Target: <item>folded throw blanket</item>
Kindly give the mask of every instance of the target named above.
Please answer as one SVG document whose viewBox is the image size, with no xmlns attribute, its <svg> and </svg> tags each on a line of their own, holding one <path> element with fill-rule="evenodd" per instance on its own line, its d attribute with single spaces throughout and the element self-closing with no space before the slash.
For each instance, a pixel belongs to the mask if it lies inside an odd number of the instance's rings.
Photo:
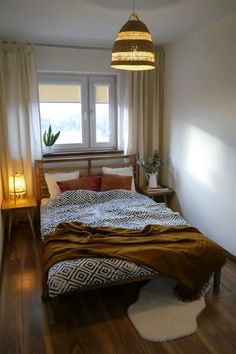
<svg viewBox="0 0 236 354">
<path fill-rule="evenodd" d="M 222 251 L 215 243 L 204 236 L 195 228 L 186 226 L 180 226 L 170 227 L 158 225 L 147 225 L 141 231 L 132 229 L 104 227 L 93 227 L 87 226 L 79 222 L 66 222 L 60 224 L 53 232 L 45 237 L 42 246 L 42 253 L 41 253 L 43 273 L 43 296 L 47 297 L 47 275 L 50 267 L 58 262 L 83 257 L 109 257 L 122 259 L 130 261 L 140 265 L 145 265 L 153 269 L 163 275 L 177 280 L 178 284 L 177 289 L 182 299 L 191 301 L 199 298 L 202 294 L 213 272 L 218 271 L 225 262 L 225 257 Z"/>
</svg>

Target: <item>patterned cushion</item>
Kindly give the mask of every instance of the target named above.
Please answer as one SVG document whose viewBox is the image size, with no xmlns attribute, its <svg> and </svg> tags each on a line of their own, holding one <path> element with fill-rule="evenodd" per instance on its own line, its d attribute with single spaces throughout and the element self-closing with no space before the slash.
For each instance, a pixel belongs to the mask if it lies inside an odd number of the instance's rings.
<svg viewBox="0 0 236 354">
<path fill-rule="evenodd" d="M 101 183 L 101 191 L 107 191 L 115 189 L 122 189 L 131 190 L 132 176 L 128 176 L 112 175 L 108 174 L 107 176 L 106 174 L 102 176 Z"/>
<path fill-rule="evenodd" d="M 101 179 L 101 177 L 99 176 L 89 176 L 85 177 L 81 177 L 78 179 L 63 181 L 57 182 L 58 185 L 62 193 L 63 192 L 69 190 L 85 190 L 100 191 Z"/>
</svg>

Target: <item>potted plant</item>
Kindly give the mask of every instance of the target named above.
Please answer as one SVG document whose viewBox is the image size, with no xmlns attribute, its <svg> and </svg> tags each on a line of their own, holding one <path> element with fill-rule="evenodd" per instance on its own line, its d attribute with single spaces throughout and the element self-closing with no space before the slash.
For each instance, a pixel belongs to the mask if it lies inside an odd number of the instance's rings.
<svg viewBox="0 0 236 354">
<path fill-rule="evenodd" d="M 138 160 L 137 164 L 146 171 L 146 179 L 147 177 L 149 183 L 148 186 L 150 188 L 158 188 L 157 180 L 158 172 L 159 167 L 162 165 L 162 159 L 160 155 L 159 151 L 155 150 L 152 156 L 146 160 L 145 160 L 141 158 Z"/>
<path fill-rule="evenodd" d="M 53 134 L 52 130 L 51 125 L 50 125 L 47 131 L 44 131 L 43 136 L 43 141 L 45 145 L 44 151 L 49 154 L 52 153 L 53 146 L 58 138 L 60 134 L 60 131 L 59 131 L 55 134 Z"/>
</svg>

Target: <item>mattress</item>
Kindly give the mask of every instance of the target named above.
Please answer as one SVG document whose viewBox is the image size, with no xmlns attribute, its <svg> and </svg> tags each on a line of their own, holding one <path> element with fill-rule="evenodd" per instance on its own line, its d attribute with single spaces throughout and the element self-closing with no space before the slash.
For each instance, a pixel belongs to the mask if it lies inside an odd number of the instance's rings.
<svg viewBox="0 0 236 354">
<path fill-rule="evenodd" d="M 157 203 L 147 197 L 136 192 L 124 190 L 115 190 L 104 192 L 96 192 L 85 190 L 65 191 L 52 201 L 41 207 L 41 233 L 42 239 L 53 231 L 61 222 L 70 221 L 79 221 L 91 226 L 103 226 L 129 228 L 140 230 L 146 225 L 151 224 L 158 224 L 168 226 L 187 225 L 185 221 L 178 212 L 174 212 L 163 203 Z M 131 262 L 115 258 L 88 258 L 90 257 L 60 262 L 50 268 L 47 281 L 49 296 L 52 297 L 77 291 L 83 289 L 127 281 L 133 278 L 153 276 L 155 271 L 145 266 L 141 266 Z"/>
</svg>

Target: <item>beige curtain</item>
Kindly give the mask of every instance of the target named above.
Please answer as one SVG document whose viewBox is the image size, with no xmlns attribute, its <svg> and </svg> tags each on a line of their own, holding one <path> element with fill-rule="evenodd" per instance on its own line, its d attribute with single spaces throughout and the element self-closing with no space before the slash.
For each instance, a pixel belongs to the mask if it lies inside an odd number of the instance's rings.
<svg viewBox="0 0 236 354">
<path fill-rule="evenodd" d="M 41 140 L 41 134 L 39 113 L 38 94 L 36 68 L 34 50 L 32 45 L 17 43 L 0 43 L 0 158 L 2 173 L 4 197 L 8 197 L 8 176 L 14 172 L 23 173 L 26 179 L 27 195 L 30 196 L 34 195 L 34 160 L 42 157 Z"/>
<path fill-rule="evenodd" d="M 146 158 L 151 156 L 155 149 L 160 150 L 161 142 L 161 126 L 163 106 L 163 83 L 164 61 L 164 52 L 157 52 L 158 62 L 157 70 L 131 72 L 127 74 L 128 88 L 128 95 L 127 110 L 128 114 L 124 118 L 125 135 L 124 148 L 126 154 L 137 154 L 141 157 Z M 143 182 L 143 178 L 141 175 L 141 185 Z"/>
</svg>

